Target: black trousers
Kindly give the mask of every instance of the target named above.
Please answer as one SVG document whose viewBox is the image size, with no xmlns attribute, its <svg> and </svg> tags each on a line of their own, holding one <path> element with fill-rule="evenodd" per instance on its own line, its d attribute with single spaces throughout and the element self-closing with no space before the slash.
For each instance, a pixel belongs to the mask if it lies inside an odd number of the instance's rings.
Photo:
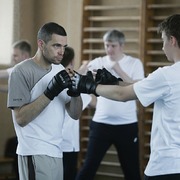
<svg viewBox="0 0 180 180">
<path fill-rule="evenodd" d="M 77 172 L 77 168 L 78 156 L 78 152 L 63 152 L 63 162 L 64 176 L 64 180 L 75 180 L 75 179 Z"/>
<path fill-rule="evenodd" d="M 99 123 L 92 121 L 90 127 L 89 139 L 87 152 L 86 155 L 85 161 L 81 169 L 76 178 L 76 180 L 93 180 L 97 170 L 105 154 L 109 148 L 112 144 L 114 145 L 116 149 L 118 154 L 118 158 L 125 176 L 125 180 L 140 180 L 139 155 L 138 132 L 138 125 L 139 124 L 135 123 L 124 125 L 110 125 Z"/>
</svg>

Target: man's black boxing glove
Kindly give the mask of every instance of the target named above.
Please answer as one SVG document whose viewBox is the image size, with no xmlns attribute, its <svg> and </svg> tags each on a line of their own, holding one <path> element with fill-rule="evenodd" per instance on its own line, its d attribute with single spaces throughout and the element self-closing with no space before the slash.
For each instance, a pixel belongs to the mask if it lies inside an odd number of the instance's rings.
<svg viewBox="0 0 180 180">
<path fill-rule="evenodd" d="M 63 70 L 59 72 L 58 72 L 52 79 L 49 83 L 45 91 L 44 92 L 45 95 L 51 100 L 53 100 L 55 96 L 56 96 L 62 91 L 66 88 L 67 88 L 71 87 L 72 83 L 71 79 L 66 71 L 67 70 Z"/>
<path fill-rule="evenodd" d="M 76 72 L 75 73 L 74 78 L 72 80 L 72 89 L 77 92 L 82 93 L 91 94 L 95 94 L 97 96 L 96 92 L 95 92 L 97 85 L 97 83 L 95 82 L 91 71 L 88 71 L 86 75 L 82 75 Z"/>
<path fill-rule="evenodd" d="M 72 97 L 76 97 L 80 96 L 80 93 L 77 88 L 77 85 L 80 79 L 80 76 L 82 76 L 78 73 L 76 71 L 72 79 L 70 80 L 72 80 L 72 84 L 68 91 L 67 92 L 68 95 Z"/>
<path fill-rule="evenodd" d="M 82 93 L 93 94 L 97 96 L 96 92 L 96 88 L 98 84 L 96 83 L 94 79 L 91 71 L 88 71 L 86 75 L 87 76 L 82 76 L 80 79 L 78 86 L 78 90 Z"/>
<path fill-rule="evenodd" d="M 77 90 L 72 89 L 72 88 L 71 86 L 67 92 L 68 95 L 72 97 L 76 97 L 80 96 L 80 92 Z"/>
<path fill-rule="evenodd" d="M 102 69 L 98 69 L 96 75 L 95 80 L 97 84 L 110 85 L 118 85 L 120 80 L 121 82 L 122 80 L 121 78 L 117 78 L 110 73 L 109 71 L 104 68 Z"/>
</svg>

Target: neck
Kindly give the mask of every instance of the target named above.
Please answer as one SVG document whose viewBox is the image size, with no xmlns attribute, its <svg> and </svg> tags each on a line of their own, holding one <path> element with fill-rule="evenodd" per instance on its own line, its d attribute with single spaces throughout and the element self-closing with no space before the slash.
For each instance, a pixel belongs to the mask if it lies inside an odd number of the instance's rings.
<svg viewBox="0 0 180 180">
<path fill-rule="evenodd" d="M 124 55 L 125 54 L 120 54 L 120 55 L 116 57 L 114 59 L 110 59 L 114 61 L 119 61 L 123 59 Z"/>
<path fill-rule="evenodd" d="M 41 50 L 38 50 L 33 58 L 32 58 L 35 63 L 42 68 L 48 70 L 51 68 L 51 64 L 46 61 L 42 55 L 43 54 L 39 51 Z"/>
</svg>

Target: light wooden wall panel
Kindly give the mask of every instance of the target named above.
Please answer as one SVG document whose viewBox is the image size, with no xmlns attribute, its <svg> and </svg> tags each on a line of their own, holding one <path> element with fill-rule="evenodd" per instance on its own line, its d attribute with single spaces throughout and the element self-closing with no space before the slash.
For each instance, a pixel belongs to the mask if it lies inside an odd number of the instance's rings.
<svg viewBox="0 0 180 180">
<path fill-rule="evenodd" d="M 144 65 L 145 72 L 146 76 L 158 68 L 163 66 L 170 65 L 165 56 L 162 50 L 162 44 L 161 35 L 157 35 L 157 27 L 159 23 L 169 15 L 180 12 L 180 2 L 177 0 L 157 0 L 102 0 L 98 1 L 94 0 L 84 0 L 83 18 L 82 47 L 82 60 L 90 60 L 98 56 L 104 55 L 105 51 L 104 50 L 102 38 L 103 34 L 108 30 L 114 28 L 121 30 L 126 34 L 126 46 L 125 51 L 126 53 L 137 57 L 141 59 Z M 149 159 L 150 149 L 150 140 L 152 120 L 153 110 L 153 104 L 146 108 L 143 108 L 138 101 L 139 132 L 140 140 L 140 152 L 141 170 L 143 175 L 144 170 Z M 119 177 L 119 180 L 123 174 L 117 167 L 111 159 L 117 159 L 116 153 L 112 147 L 107 153 L 100 166 L 95 179 L 116 179 Z M 88 135 L 88 128 L 89 122 L 92 118 L 94 109 L 87 109 L 84 113 L 81 120 L 81 146 L 80 163 L 84 163 L 84 156 L 86 152 L 86 147 L 88 140 L 87 133 Z M 110 157 L 112 158 L 105 158 Z"/>
</svg>

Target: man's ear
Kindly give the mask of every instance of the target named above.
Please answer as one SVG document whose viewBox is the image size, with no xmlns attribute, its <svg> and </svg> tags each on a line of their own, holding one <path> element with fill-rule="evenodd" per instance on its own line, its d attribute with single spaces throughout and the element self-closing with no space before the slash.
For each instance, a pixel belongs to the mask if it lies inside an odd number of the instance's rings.
<svg viewBox="0 0 180 180">
<path fill-rule="evenodd" d="M 44 47 L 44 41 L 40 39 L 37 40 L 38 48 L 40 48 L 42 50 Z"/>
<path fill-rule="evenodd" d="M 177 41 L 175 37 L 174 36 L 170 36 L 170 41 L 172 45 L 176 46 L 177 45 Z"/>
</svg>

